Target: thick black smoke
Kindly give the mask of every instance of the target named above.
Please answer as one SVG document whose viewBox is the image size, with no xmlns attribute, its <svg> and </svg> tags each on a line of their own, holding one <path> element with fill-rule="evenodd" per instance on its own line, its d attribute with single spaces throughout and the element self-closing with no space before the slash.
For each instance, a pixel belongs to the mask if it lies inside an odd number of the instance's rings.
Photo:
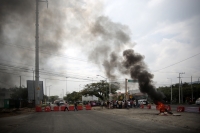
<svg viewBox="0 0 200 133">
<path fill-rule="evenodd" d="M 140 91 L 143 93 L 147 93 L 155 102 L 158 101 L 162 101 L 164 97 L 163 93 L 156 91 L 155 87 L 152 80 L 154 76 L 150 73 L 147 70 L 147 69 L 146 65 L 143 60 L 145 58 L 139 54 L 133 52 L 135 51 L 131 49 L 128 50 L 125 50 L 123 53 L 125 60 L 123 63 L 124 67 L 127 67 L 125 68 L 130 69 L 130 72 L 131 78 L 136 79 L 138 79 L 139 87 Z"/>
<path fill-rule="evenodd" d="M 156 90 L 152 80 L 154 76 L 147 71 L 147 67 L 143 60 L 144 60 L 144 56 L 141 55 L 137 53 L 135 53 L 133 49 L 130 49 L 123 51 L 127 47 L 133 47 L 133 43 L 131 42 L 130 31 L 128 27 L 124 25 L 117 23 L 112 22 L 109 18 L 102 16 L 96 20 L 91 29 L 91 33 L 95 36 L 98 43 L 97 47 L 92 52 L 89 58 L 90 60 L 94 60 L 97 63 L 103 64 L 106 76 L 110 79 L 114 79 L 122 74 L 126 75 L 130 75 L 132 79 L 138 79 L 139 88 L 142 93 L 146 93 L 155 101 L 161 101 L 164 97 L 164 95 Z M 120 56 L 121 54 L 122 52 L 123 54 L 124 59 Z"/>
</svg>

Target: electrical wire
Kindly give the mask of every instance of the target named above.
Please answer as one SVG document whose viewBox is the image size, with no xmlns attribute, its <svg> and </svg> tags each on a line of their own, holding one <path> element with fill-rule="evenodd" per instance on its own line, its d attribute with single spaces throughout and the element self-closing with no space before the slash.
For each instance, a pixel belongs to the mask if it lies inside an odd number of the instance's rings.
<svg viewBox="0 0 200 133">
<path fill-rule="evenodd" d="M 57 54 L 53 54 L 48 51 L 45 51 L 40 49 L 39 52 L 43 54 L 51 55 L 59 57 L 66 58 L 73 60 L 82 61 L 83 62 L 87 62 L 85 63 L 89 62 L 89 61 L 74 57 L 67 56 L 65 55 Z M 11 44 L 13 45 L 9 44 L 0 44 L 0 45 L 4 45 L 12 47 L 15 47 L 28 50 L 35 52 L 35 49 L 34 48 L 17 45 L 15 45 Z M 90 62 L 90 63 L 97 64 L 99 63 Z"/>
<path fill-rule="evenodd" d="M 152 72 L 156 72 L 167 68 L 175 65 L 185 61 L 194 57 L 198 55 L 200 55 L 200 53 L 198 53 L 194 55 L 185 59 L 178 62 L 165 67 L 158 70 Z"/>
<path fill-rule="evenodd" d="M 64 58 L 68 58 L 68 59 L 80 61 L 84 62 L 88 62 L 88 61 L 81 59 L 73 57 L 66 56 L 54 54 L 52 54 L 47 51 L 40 50 L 41 53 L 51 55 L 60 57 Z M 199 52 L 198 54 L 196 54 L 192 56 L 178 62 L 165 67 L 157 70 L 155 71 L 152 72 L 156 72 L 167 68 L 175 65 L 185 61 L 196 56 L 200 54 Z M 32 51 L 36 51 L 34 49 L 29 47 L 30 48 L 18 45 L 17 46 L 15 45 L 16 46 L 9 44 L 2 44 L 5 45 L 16 47 L 19 47 L 25 49 L 31 50 Z M 95 63 L 93 64 L 97 64 L 99 63 Z M 93 63 L 92 61 L 91 63 Z"/>
</svg>

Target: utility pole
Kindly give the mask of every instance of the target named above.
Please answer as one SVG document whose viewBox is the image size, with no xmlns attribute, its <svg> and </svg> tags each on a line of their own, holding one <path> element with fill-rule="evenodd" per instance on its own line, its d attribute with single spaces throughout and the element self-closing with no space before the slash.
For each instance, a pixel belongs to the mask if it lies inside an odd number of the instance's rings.
<svg viewBox="0 0 200 133">
<path fill-rule="evenodd" d="M 21 75 L 20 77 L 20 90 L 21 88 Z"/>
<path fill-rule="evenodd" d="M 181 81 L 181 102 L 183 105 L 183 89 L 182 78 Z"/>
<path fill-rule="evenodd" d="M 111 102 L 111 81 L 110 79 L 109 86 L 109 102 Z"/>
<path fill-rule="evenodd" d="M 171 105 L 172 103 L 172 79 L 171 78 L 167 78 L 171 80 Z"/>
<path fill-rule="evenodd" d="M 192 103 L 193 101 L 193 93 L 192 80 L 192 75 L 191 77 L 191 84 L 192 96 Z"/>
<path fill-rule="evenodd" d="M 38 105 L 40 104 L 40 94 L 39 79 L 39 2 L 47 2 L 47 8 L 48 6 L 48 1 L 35 0 L 36 2 L 36 22 L 35 26 L 36 24 L 36 28 L 35 43 L 35 80 L 36 78 L 35 85 L 35 91 L 36 89 L 35 93 L 36 91 L 35 98 L 35 104 Z"/>
<path fill-rule="evenodd" d="M 125 102 L 127 99 L 127 79 L 125 79 Z"/>
<path fill-rule="evenodd" d="M 69 77 L 66 77 L 66 98 L 67 96 L 67 78 Z"/>
<path fill-rule="evenodd" d="M 63 99 L 64 101 L 64 89 L 62 89 Z"/>
<path fill-rule="evenodd" d="M 179 78 L 178 76 L 179 80 L 179 105 L 180 103 L 180 77 L 181 79 L 180 75 L 182 74 L 186 74 L 182 72 L 183 73 L 179 73 Z"/>
</svg>

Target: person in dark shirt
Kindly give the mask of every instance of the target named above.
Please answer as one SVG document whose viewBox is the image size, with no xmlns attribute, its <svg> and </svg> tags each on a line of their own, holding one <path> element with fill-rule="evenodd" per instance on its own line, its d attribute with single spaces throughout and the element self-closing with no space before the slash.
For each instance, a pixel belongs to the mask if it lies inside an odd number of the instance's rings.
<svg viewBox="0 0 200 133">
<path fill-rule="evenodd" d="M 74 106 L 74 112 L 75 110 L 78 111 L 77 107 L 77 103 L 75 101 Z"/>
</svg>

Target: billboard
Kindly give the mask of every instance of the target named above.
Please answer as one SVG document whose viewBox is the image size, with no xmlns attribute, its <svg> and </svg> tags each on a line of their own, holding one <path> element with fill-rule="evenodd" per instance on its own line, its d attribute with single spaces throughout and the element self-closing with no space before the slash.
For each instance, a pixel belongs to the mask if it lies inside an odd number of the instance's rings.
<svg viewBox="0 0 200 133">
<path fill-rule="evenodd" d="M 28 99 L 31 100 L 35 100 L 36 91 L 37 91 L 35 88 L 35 81 L 31 80 L 27 80 L 28 95 Z M 43 81 L 39 81 L 39 89 L 40 91 L 39 100 L 42 100 L 43 98 L 43 93 L 44 95 L 43 90 Z"/>
</svg>

